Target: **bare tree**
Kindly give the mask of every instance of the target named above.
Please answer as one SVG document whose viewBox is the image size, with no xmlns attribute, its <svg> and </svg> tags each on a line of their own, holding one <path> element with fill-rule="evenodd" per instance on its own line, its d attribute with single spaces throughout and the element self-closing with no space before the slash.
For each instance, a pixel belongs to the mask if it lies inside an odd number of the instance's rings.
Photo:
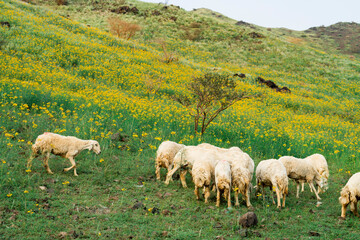
<svg viewBox="0 0 360 240">
<path fill-rule="evenodd" d="M 200 132 L 202 136 L 210 123 L 222 112 L 240 100 L 256 96 L 254 95 L 248 95 L 244 92 L 238 91 L 236 88 L 236 81 L 228 76 L 216 73 L 207 73 L 200 77 L 194 77 L 188 87 L 192 97 L 177 97 L 178 102 L 185 106 L 189 109 L 189 113 L 194 119 L 194 130 L 195 134 L 199 134 L 199 128 L 201 128 Z"/>
</svg>

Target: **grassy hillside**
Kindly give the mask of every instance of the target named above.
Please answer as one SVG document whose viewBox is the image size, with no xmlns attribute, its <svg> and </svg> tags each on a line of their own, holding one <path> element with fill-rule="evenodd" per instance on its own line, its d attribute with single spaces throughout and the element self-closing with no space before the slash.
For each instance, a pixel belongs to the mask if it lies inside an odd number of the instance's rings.
<svg viewBox="0 0 360 240">
<path fill-rule="evenodd" d="M 161 5 L 130 1 L 123 4 L 139 9 L 139 14 L 116 14 L 110 10 L 121 6 L 112 1 L 103 1 L 102 5 L 94 1 L 70 1 L 67 6 L 41 5 L 46 1 L 36 1 L 37 5 L 13 0 L 0 1 L 0 22 L 9 22 L 10 27 L 0 25 L 0 128 L 0 146 L 3 153 L 0 164 L 0 236 L 5 239 L 74 238 L 160 238 L 183 239 L 193 238 L 208 239 L 219 237 L 239 238 L 238 216 L 248 211 L 245 206 L 226 210 L 224 202 L 219 210 L 215 208 L 214 193 L 209 205 L 196 201 L 192 189 L 182 189 L 176 180 L 168 186 L 154 180 L 154 155 L 159 144 L 166 139 L 190 145 L 206 142 L 223 147 L 238 146 L 252 157 L 257 164 L 260 160 L 287 155 L 302 157 L 318 152 L 327 158 L 331 173 L 330 190 L 322 195 L 323 204 L 317 207 L 313 195 L 308 190 L 297 200 L 294 195 L 295 187 L 291 185 L 286 209 L 280 210 L 252 194 L 252 202 L 260 221 L 259 226 L 249 232 L 249 237 L 294 238 L 301 236 L 307 239 L 313 230 L 325 238 L 354 239 L 359 233 L 359 220 L 351 215 L 344 221 L 338 220 L 340 206 L 337 202 L 339 191 L 351 175 L 359 170 L 359 82 L 360 62 L 343 55 L 331 55 L 270 31 L 245 25 L 240 26 L 216 17 L 185 11 L 173 6 L 166 8 Z M 246 79 L 237 79 L 239 90 L 251 93 L 263 93 L 261 98 L 243 100 L 221 114 L 211 125 L 203 137 L 193 135 L 193 120 L 185 108 L 173 99 L 177 96 L 189 95 L 186 85 L 194 77 L 207 72 L 245 73 Z M 35 160 L 31 172 L 25 166 L 36 136 L 46 131 L 98 140 L 103 148 L 100 157 L 86 151 L 76 157 L 79 177 L 74 177 L 71 172 L 62 173 L 62 169 L 69 166 L 69 162 L 58 157 L 50 158 L 50 166 L 55 175 L 46 174 L 40 160 Z M 115 17 L 140 25 L 142 29 L 128 41 L 110 34 L 108 17 Z M 291 88 L 291 94 L 279 93 L 258 84 L 255 79 L 259 76 L 273 80 L 277 85 Z"/>
</svg>

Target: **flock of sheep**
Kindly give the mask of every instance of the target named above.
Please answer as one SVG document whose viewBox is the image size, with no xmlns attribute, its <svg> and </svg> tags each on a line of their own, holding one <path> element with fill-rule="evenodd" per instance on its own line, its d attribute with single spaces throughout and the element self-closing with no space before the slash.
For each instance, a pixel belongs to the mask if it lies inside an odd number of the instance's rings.
<svg viewBox="0 0 360 240">
<path fill-rule="evenodd" d="M 228 149 L 217 147 L 207 143 L 203 143 L 196 146 L 187 146 L 170 141 L 166 141 L 161 143 L 157 151 L 155 160 L 156 174 L 157 179 L 160 180 L 160 168 L 167 168 L 168 171 L 166 177 L 165 184 L 169 184 L 172 179 L 172 175 L 180 168 L 180 178 L 183 188 L 187 187 L 185 177 L 187 170 L 191 172 L 193 182 L 195 186 L 194 192 L 197 200 L 199 197 L 199 189 L 203 189 L 204 193 L 205 203 L 208 203 L 208 199 L 210 195 L 210 189 L 213 185 L 217 191 L 216 206 L 220 207 L 220 201 L 222 193 L 227 202 L 229 208 L 231 205 L 231 190 L 234 189 L 235 206 L 239 206 L 238 194 L 241 193 L 246 202 L 246 207 L 251 207 L 250 199 L 251 183 L 255 167 L 254 162 L 249 155 L 237 147 L 232 147 Z M 302 184 L 302 191 L 304 191 L 304 184 L 308 183 L 311 191 L 314 193 L 318 201 L 321 200 L 319 193 L 328 189 L 328 183 L 329 173 L 327 161 L 323 155 L 319 154 L 315 154 L 303 159 L 287 156 L 280 157 L 278 160 L 274 159 L 264 160 L 259 163 L 256 168 L 256 187 L 258 192 L 262 188 L 262 195 L 265 200 L 265 186 L 270 188 L 273 204 L 275 204 L 273 192 L 277 192 L 277 208 L 285 207 L 285 200 L 288 193 L 288 178 L 295 180 L 297 187 L 296 197 L 299 198 L 300 184 Z M 357 217 L 357 201 L 360 197 L 360 172 L 352 176 L 346 185 L 342 190 L 339 200 L 342 207 L 341 217 L 345 218 L 346 209 L 347 205 L 351 204 L 351 210 Z M 319 188 L 315 190 L 314 181 Z"/>
<path fill-rule="evenodd" d="M 203 143 L 196 146 L 187 146 L 170 141 L 166 141 L 161 143 L 157 150 L 155 162 L 156 168 L 156 178 L 160 181 L 160 169 L 166 167 L 168 171 L 165 182 L 167 185 L 172 180 L 172 176 L 179 168 L 182 187 L 187 188 L 185 177 L 188 169 L 191 173 L 195 188 L 194 193 L 199 200 L 199 188 L 204 190 L 205 204 L 210 196 L 210 188 L 215 185 L 217 194 L 216 206 L 220 206 L 221 193 L 227 200 L 228 207 L 231 207 L 231 190 L 235 191 L 235 206 L 239 206 L 238 194 L 242 194 L 246 202 L 246 207 L 251 207 L 250 199 L 251 183 L 255 167 L 254 162 L 249 155 L 236 146 L 228 149 L 220 148 L 207 143 Z M 262 186 L 262 195 L 265 196 L 265 187 L 270 187 L 271 192 L 276 192 L 278 208 L 285 207 L 285 199 L 288 192 L 288 178 L 294 179 L 297 184 L 297 198 L 299 197 L 300 183 L 302 184 L 302 191 L 304 191 L 304 184 L 307 182 L 319 201 L 321 199 L 318 194 L 328 188 L 327 182 L 329 175 L 328 165 L 325 158 L 320 154 L 314 154 L 304 159 L 287 156 L 282 157 L 278 160 L 274 159 L 261 161 L 256 168 L 256 187 L 258 192 Z M 40 155 L 44 155 L 44 166 L 49 174 L 53 174 L 49 167 L 48 161 L 51 153 L 69 159 L 72 165 L 63 171 L 74 169 L 74 175 L 78 177 L 74 158 L 83 150 L 93 151 L 97 154 L 101 153 L 100 144 L 94 140 L 84 140 L 71 136 L 64 136 L 54 133 L 46 132 L 38 136 L 32 147 L 32 153 L 26 166 L 30 169 L 32 160 Z M 350 204 L 352 212 L 358 217 L 357 202 L 360 197 L 360 173 L 355 173 L 341 191 L 339 201 L 342 206 L 341 217 L 345 218 L 346 208 Z M 315 189 L 314 182 L 319 186 Z M 272 193 L 273 204 L 275 203 Z"/>
</svg>

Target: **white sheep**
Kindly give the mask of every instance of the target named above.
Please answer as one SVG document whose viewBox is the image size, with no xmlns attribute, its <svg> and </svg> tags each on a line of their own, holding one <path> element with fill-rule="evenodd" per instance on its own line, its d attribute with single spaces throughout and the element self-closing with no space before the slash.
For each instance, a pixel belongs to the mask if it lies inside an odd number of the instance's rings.
<svg viewBox="0 0 360 240">
<path fill-rule="evenodd" d="M 273 191 L 275 191 L 277 196 L 277 207 L 280 208 L 281 206 L 281 197 L 283 200 L 282 207 L 285 207 L 285 202 L 286 196 L 288 192 L 288 181 L 287 172 L 285 167 L 282 162 L 275 159 L 270 159 L 268 160 L 264 160 L 259 163 L 256 169 L 256 180 L 258 191 L 260 186 L 262 186 L 262 193 L 264 201 L 265 199 L 265 187 L 269 185 L 270 189 L 273 203 L 274 205 L 275 203 L 273 196 Z"/>
<path fill-rule="evenodd" d="M 232 182 L 233 188 L 235 192 L 235 202 L 236 200 L 235 206 L 239 206 L 238 195 L 240 192 L 245 199 L 247 207 L 251 207 L 250 199 L 251 183 L 254 171 L 255 166 L 254 162 L 248 154 L 244 152 L 238 147 L 232 147 L 228 149 L 222 148 L 217 147 L 207 143 L 203 143 L 198 145 L 200 147 L 217 150 L 216 151 L 219 159 L 223 159 L 229 162 L 231 166 L 232 178 Z"/>
<path fill-rule="evenodd" d="M 101 152 L 100 146 L 98 142 L 94 140 L 82 140 L 78 138 L 71 136 L 64 136 L 54 133 L 46 132 L 38 136 L 35 142 L 32 146 L 32 153 L 29 159 L 27 164 L 27 168 L 30 169 L 32 160 L 41 154 L 45 155 L 44 160 L 44 166 L 49 174 L 53 174 L 49 167 L 48 161 L 51 153 L 69 159 L 72 165 L 68 168 L 65 168 L 64 171 L 68 171 L 74 168 L 74 175 L 78 177 L 76 170 L 76 166 L 74 158 L 82 151 L 86 149 L 94 151 L 96 154 L 100 154 Z"/>
<path fill-rule="evenodd" d="M 250 198 L 251 180 L 251 176 L 250 171 L 246 168 L 243 167 L 239 164 L 233 163 L 231 166 L 231 170 L 232 186 L 235 193 L 234 195 L 235 199 L 235 206 L 239 206 L 238 194 L 241 193 L 245 199 L 246 203 L 246 205 L 248 208 L 252 206 L 250 202 Z"/>
<path fill-rule="evenodd" d="M 328 189 L 328 182 L 329 174 L 328 165 L 326 160 L 324 156 L 320 154 L 313 154 L 313 155 L 306 157 L 305 160 L 306 160 L 315 168 L 318 173 L 322 176 L 324 185 L 323 189 L 322 189 L 318 186 L 318 193 L 322 192 L 320 191 L 323 190 L 325 190 L 324 191 Z M 302 193 L 304 190 L 304 182 L 302 182 Z M 312 191 L 311 187 L 310 190 Z"/>
<path fill-rule="evenodd" d="M 172 175 L 181 167 L 180 178 L 183 187 L 186 188 L 187 186 L 185 179 L 186 174 L 189 168 L 191 170 L 195 161 L 195 160 L 200 159 L 207 157 L 207 154 L 212 153 L 210 154 L 215 155 L 214 151 L 210 149 L 205 149 L 200 147 L 194 146 L 186 146 L 181 149 L 177 153 L 174 158 L 173 164 L 173 168 L 168 172 L 166 178 L 165 183 L 167 186 L 172 178 Z"/>
<path fill-rule="evenodd" d="M 222 148 L 212 145 L 208 143 L 203 143 L 198 145 L 198 147 L 202 147 L 203 148 L 216 150 L 220 156 L 221 159 L 226 159 L 232 166 L 233 162 L 239 162 L 240 165 L 246 168 L 250 171 L 251 177 L 252 178 L 254 171 L 255 166 L 254 162 L 249 155 L 241 150 L 240 148 L 236 147 L 232 147 L 228 149 Z"/>
<path fill-rule="evenodd" d="M 155 165 L 156 171 L 155 170 L 157 180 L 160 180 L 160 169 L 163 168 L 167 168 L 168 172 L 170 171 L 173 165 L 173 160 L 176 154 L 181 148 L 185 147 L 185 145 L 176 143 L 177 142 L 169 141 L 165 141 L 160 144 L 156 153 Z"/>
<path fill-rule="evenodd" d="M 310 163 L 306 160 L 289 156 L 283 156 L 278 160 L 282 162 L 286 169 L 288 177 L 295 180 L 297 184 L 297 192 L 296 197 L 299 198 L 300 182 L 304 181 L 308 183 L 310 187 L 314 192 L 316 196 L 317 200 L 321 200 L 313 184 L 313 180 L 317 183 L 320 188 L 323 188 L 323 179 L 320 175 Z"/>
<path fill-rule="evenodd" d="M 204 188 L 204 193 L 205 203 L 208 203 L 208 199 L 210 195 L 210 187 L 211 183 L 214 178 L 215 170 L 215 165 L 217 161 L 215 158 L 215 155 L 210 152 L 206 152 L 202 154 L 202 156 L 195 160 L 193 164 L 192 171 L 192 176 L 195 187 L 195 188 L 194 192 L 197 200 L 199 200 L 199 188 Z"/>
<path fill-rule="evenodd" d="M 351 176 L 347 183 L 342 189 L 340 193 L 339 201 L 342 206 L 341 213 L 341 218 L 345 218 L 346 214 L 346 210 L 349 203 L 350 205 L 351 211 L 353 212 L 355 216 L 359 216 L 357 209 L 357 202 L 360 198 L 360 172 L 357 173 Z"/>
<path fill-rule="evenodd" d="M 228 207 L 231 207 L 231 169 L 230 164 L 228 161 L 224 160 L 219 160 L 221 161 L 217 161 L 217 163 L 215 167 L 215 181 L 217 193 L 217 197 L 216 206 L 219 207 L 220 205 L 221 194 L 222 192 L 225 198 L 228 202 Z"/>
</svg>

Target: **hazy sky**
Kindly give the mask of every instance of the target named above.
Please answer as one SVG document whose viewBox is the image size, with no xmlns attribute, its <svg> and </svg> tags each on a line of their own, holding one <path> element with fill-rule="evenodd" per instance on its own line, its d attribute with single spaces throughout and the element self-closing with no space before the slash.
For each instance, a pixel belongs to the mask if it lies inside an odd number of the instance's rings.
<svg viewBox="0 0 360 240">
<path fill-rule="evenodd" d="M 240 20 L 265 27 L 283 27 L 295 30 L 305 30 L 311 27 L 324 25 L 328 26 L 338 22 L 355 22 L 360 23 L 360 0 L 244 0 L 158 0 L 140 0 L 146 2 L 173 4 L 189 11 L 195 8 L 208 8 L 236 20 Z"/>
</svg>

